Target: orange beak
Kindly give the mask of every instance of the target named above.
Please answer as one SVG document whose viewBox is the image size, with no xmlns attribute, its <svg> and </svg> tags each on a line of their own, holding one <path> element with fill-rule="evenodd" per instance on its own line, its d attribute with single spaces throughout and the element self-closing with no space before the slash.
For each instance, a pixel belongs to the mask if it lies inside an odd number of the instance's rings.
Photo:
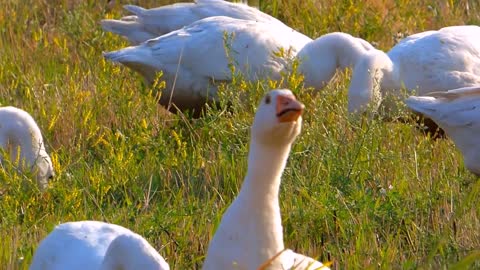
<svg viewBox="0 0 480 270">
<path fill-rule="evenodd" d="M 292 95 L 277 95 L 276 111 L 276 115 L 280 122 L 293 122 L 297 120 L 301 115 L 304 109 L 304 105 L 300 102 L 296 100 L 296 98 Z"/>
</svg>

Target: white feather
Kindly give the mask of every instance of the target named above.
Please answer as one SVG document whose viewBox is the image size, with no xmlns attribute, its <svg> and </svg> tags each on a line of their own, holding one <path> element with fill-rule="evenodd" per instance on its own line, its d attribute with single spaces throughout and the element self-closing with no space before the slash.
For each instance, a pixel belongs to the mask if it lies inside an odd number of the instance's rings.
<svg viewBox="0 0 480 270">
<path fill-rule="evenodd" d="M 221 0 L 198 0 L 193 3 L 178 3 L 150 9 L 145 9 L 141 7 L 132 5 L 125 5 L 124 8 L 135 15 L 125 16 L 119 20 L 105 19 L 101 23 L 104 30 L 118 34 L 125 37 L 134 45 L 179 29 L 194 22 L 208 17 L 219 16 L 225 16 L 238 19 L 266 22 L 275 24 L 279 27 L 285 26 L 282 22 L 271 16 L 245 4 L 233 3 Z"/>
<path fill-rule="evenodd" d="M 458 148 L 463 154 L 466 167 L 475 174 L 480 175 L 480 87 L 469 87 L 451 90 L 446 92 L 438 92 L 430 93 L 425 96 L 411 96 L 406 101 L 407 105 L 415 111 L 421 113 L 435 121 L 453 140 Z"/>
</svg>

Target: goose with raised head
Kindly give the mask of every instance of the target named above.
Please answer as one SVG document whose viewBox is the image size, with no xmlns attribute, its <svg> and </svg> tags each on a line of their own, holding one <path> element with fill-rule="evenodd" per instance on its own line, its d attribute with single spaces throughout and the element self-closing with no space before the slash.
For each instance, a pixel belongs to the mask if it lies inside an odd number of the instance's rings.
<svg viewBox="0 0 480 270">
<path fill-rule="evenodd" d="M 281 90 L 274 90 L 266 94 L 258 107 L 253 121 L 248 158 L 248 166 L 247 173 L 239 193 L 223 215 L 220 223 L 209 246 L 205 262 L 203 266 L 203 270 L 252 269 L 291 269 L 297 265 L 297 269 L 309 269 L 307 265 L 320 267 L 322 264 L 310 258 L 289 250 L 284 251 L 284 244 L 282 223 L 279 202 L 279 192 L 282 174 L 286 164 L 292 145 L 296 138 L 300 134 L 302 119 L 301 115 L 305 106 L 297 100 L 290 90 Z M 263 264 L 282 252 L 276 259 L 270 261 L 268 265 Z"/>
<path fill-rule="evenodd" d="M 437 31 L 428 31 L 412 35 L 402 40 L 387 53 L 377 50 L 369 50 L 354 67 L 348 94 L 348 111 L 360 113 L 364 111 L 370 103 L 377 108 L 386 94 L 400 95 L 400 89 L 405 88 L 410 91 L 415 90 L 417 95 L 421 95 L 434 91 L 446 91 L 450 89 L 480 85 L 480 27 L 472 25 L 468 26 L 453 26 L 442 28 Z"/>
<path fill-rule="evenodd" d="M 466 168 L 478 176 L 480 176 L 480 86 L 475 87 L 470 87 L 455 89 L 444 92 L 435 92 L 429 93 L 423 96 L 410 96 L 406 101 L 407 106 L 416 112 L 421 113 L 435 121 L 452 139 L 464 157 Z"/>
<path fill-rule="evenodd" d="M 132 45 L 136 45 L 145 41 L 179 29 L 201 19 L 216 16 L 225 16 L 238 19 L 267 22 L 275 24 L 279 27 L 285 26 L 287 30 L 289 28 L 277 19 L 253 7 L 240 3 L 233 3 L 222 0 L 198 0 L 191 3 L 179 3 L 148 9 L 133 5 L 125 5 L 124 8 L 135 15 L 125 16 L 119 20 L 109 19 L 105 19 L 101 21 L 102 28 L 106 31 L 112 32 L 125 37 L 129 40 Z"/>
<path fill-rule="evenodd" d="M 113 224 L 96 221 L 80 221 L 64 223 L 59 225 L 44 239 L 40 243 L 34 255 L 29 269 L 32 270 L 81 270 L 85 269 L 94 270 L 135 270 L 139 269 L 146 270 L 169 270 L 169 266 L 162 256 L 141 236 L 121 226 Z"/>
<path fill-rule="evenodd" d="M 54 177 L 54 171 L 51 159 L 46 151 L 41 132 L 37 124 L 30 114 L 23 110 L 12 106 L 0 107 L 0 146 L 6 154 L 8 154 L 12 162 L 18 162 L 19 169 L 23 171 L 29 171 L 35 176 L 40 189 L 45 189 L 48 184 L 48 180 Z M 2 159 L 0 153 L 0 164 Z"/>
<path fill-rule="evenodd" d="M 122 64 L 140 73 L 151 83 L 155 81 L 157 72 L 162 71 L 163 75 L 162 79 L 166 81 L 166 88 L 158 101 L 172 112 L 190 110 L 198 114 L 202 109 L 207 101 L 216 100 L 218 82 L 227 82 L 232 80 L 232 65 L 236 66 L 235 71 L 244 75 L 245 79 L 250 81 L 262 78 L 280 79 L 282 71 L 289 67 L 290 62 L 288 58 L 274 53 L 282 50 L 287 55 L 295 56 L 298 51 L 306 44 L 312 40 L 308 37 L 300 36 L 292 29 L 288 30 L 275 24 L 219 16 L 202 19 L 184 28 L 145 42 L 137 46 L 128 47 L 117 51 L 104 53 L 105 58 Z"/>
</svg>

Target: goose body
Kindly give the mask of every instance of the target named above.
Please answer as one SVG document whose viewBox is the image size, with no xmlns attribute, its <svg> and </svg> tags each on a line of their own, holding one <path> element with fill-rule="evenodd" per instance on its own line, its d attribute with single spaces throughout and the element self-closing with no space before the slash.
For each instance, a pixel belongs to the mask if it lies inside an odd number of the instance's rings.
<svg viewBox="0 0 480 270">
<path fill-rule="evenodd" d="M 414 111 L 421 113 L 435 121 L 453 140 L 455 144 L 464 156 L 464 161 L 467 168 L 476 175 L 480 176 L 480 87 L 469 87 L 451 90 L 444 92 L 435 92 L 422 96 L 411 96 L 406 100 L 406 104 Z"/>
<path fill-rule="evenodd" d="M 37 183 L 41 189 L 46 188 L 49 179 L 55 175 L 50 157 L 46 151 L 42 135 L 40 129 L 30 114 L 25 111 L 15 107 L 7 106 L 9 107 L 0 107 L 0 146 L 6 154 L 10 154 L 10 161 L 14 162 L 19 161 L 19 168 L 24 171 L 31 171 L 36 177 Z M 0 154 L 0 165 L 1 163 L 1 152 Z"/>
<path fill-rule="evenodd" d="M 290 90 L 273 90 L 263 98 L 257 110 L 251 130 L 251 138 L 248 159 L 248 171 L 238 195 L 223 215 L 221 221 L 209 246 L 206 259 L 203 266 L 204 270 L 250 269 L 255 270 L 263 265 L 262 269 L 290 269 L 295 265 L 300 264 L 302 260 L 307 260 L 318 266 L 323 264 L 312 259 L 289 250 L 285 251 L 268 265 L 264 264 L 284 249 L 283 235 L 279 203 L 279 191 L 281 178 L 291 147 L 301 128 L 303 105 L 297 101 Z M 305 267 L 295 269 L 309 269 Z"/>
<path fill-rule="evenodd" d="M 104 30 L 118 34 L 127 38 L 133 46 L 145 41 L 165 34 L 177 30 L 194 22 L 208 17 L 219 16 L 225 16 L 238 19 L 267 22 L 287 27 L 282 22 L 271 16 L 245 4 L 233 3 L 221 0 L 198 0 L 192 3 L 177 3 L 156 8 L 148 9 L 133 5 L 125 5 L 124 8 L 135 15 L 125 16 L 119 20 L 107 19 L 100 21 Z"/>
<path fill-rule="evenodd" d="M 147 41 L 139 45 L 103 54 L 106 58 L 112 61 L 121 63 L 140 73 L 151 83 L 155 80 L 158 71 L 163 71 L 162 80 L 166 80 L 166 88 L 163 92 L 159 102 L 174 112 L 178 109 L 199 111 L 204 107 L 206 100 L 215 100 L 217 93 L 217 83 L 231 81 L 232 77 L 231 63 L 235 66 L 235 72 L 242 73 L 247 80 L 254 80 L 268 77 L 274 79 L 280 78 L 280 72 L 286 69 L 289 63 L 288 59 L 273 54 L 282 48 L 293 56 L 311 39 L 295 31 L 269 23 L 235 19 L 229 17 L 220 16 L 208 18 L 195 22 L 187 27 Z M 169 107 L 170 101 L 176 105 Z"/>
<path fill-rule="evenodd" d="M 46 238 L 42 240 L 35 253 L 29 270 L 62 270 L 66 269 L 73 270 L 81 270 L 85 269 L 96 270 L 114 270 L 118 269 L 129 270 L 143 269 L 144 270 L 169 270 L 169 266 L 165 261 L 146 240 L 139 235 L 123 227 L 117 225 L 95 221 L 80 221 L 65 223 L 58 225 Z"/>
<path fill-rule="evenodd" d="M 416 90 L 418 95 L 434 91 L 446 91 L 450 89 L 480 85 L 480 26 L 452 26 L 443 28 L 437 31 L 428 31 L 412 35 L 404 39 L 391 49 L 387 54 L 379 50 L 370 50 L 359 60 L 354 69 L 348 95 L 350 112 L 362 112 L 371 101 L 377 106 L 386 93 L 400 94 L 399 90 L 404 87 L 408 90 Z"/>
</svg>

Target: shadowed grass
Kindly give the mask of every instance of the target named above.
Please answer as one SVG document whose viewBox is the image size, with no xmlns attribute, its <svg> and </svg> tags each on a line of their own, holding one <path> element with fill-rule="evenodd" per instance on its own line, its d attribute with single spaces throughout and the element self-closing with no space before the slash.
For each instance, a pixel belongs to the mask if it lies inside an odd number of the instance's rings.
<svg viewBox="0 0 480 270">
<path fill-rule="evenodd" d="M 0 104 L 17 106 L 31 113 L 42 130 L 58 175 L 47 192 L 41 194 L 30 177 L 19 174 L 7 164 L 0 172 L 0 264 L 3 269 L 27 269 L 38 242 L 60 222 L 87 219 L 105 220 L 127 227 L 146 237 L 168 261 L 173 269 L 200 269 L 206 249 L 223 212 L 237 193 L 245 175 L 250 125 L 259 98 L 273 84 L 268 82 L 246 83 L 240 80 L 222 89 L 221 102 L 233 105 L 229 110 L 210 110 L 203 119 L 189 120 L 181 115 L 170 115 L 156 104 L 157 94 L 142 82 L 139 76 L 125 68 L 104 61 L 101 52 L 126 46 L 125 40 L 100 30 L 99 20 L 106 17 L 119 17 L 124 14 L 119 4 L 109 8 L 103 1 L 18 1 L 6 0 L 0 12 Z M 355 119 L 346 115 L 346 93 L 349 77 L 347 72 L 340 75 L 318 95 L 312 96 L 300 86 L 300 78 L 293 76 L 284 80 L 306 106 L 303 131 L 293 148 L 283 179 L 281 201 L 286 246 L 323 261 L 334 261 L 334 269 L 475 269 L 479 267 L 480 229 L 480 182 L 464 168 L 462 158 L 450 140 L 430 140 L 409 124 L 382 121 L 381 117 Z M 473 1 L 332 1 L 258 1 L 260 8 L 312 37 L 332 31 L 344 31 L 376 43 L 380 48 L 387 49 L 394 44 L 398 33 L 412 33 L 454 24 L 479 23 L 479 5 Z M 137 1 L 141 6 L 153 7 L 160 4 L 156 1 Z M 240 93 L 248 93 L 244 102 L 240 102 Z"/>
</svg>

